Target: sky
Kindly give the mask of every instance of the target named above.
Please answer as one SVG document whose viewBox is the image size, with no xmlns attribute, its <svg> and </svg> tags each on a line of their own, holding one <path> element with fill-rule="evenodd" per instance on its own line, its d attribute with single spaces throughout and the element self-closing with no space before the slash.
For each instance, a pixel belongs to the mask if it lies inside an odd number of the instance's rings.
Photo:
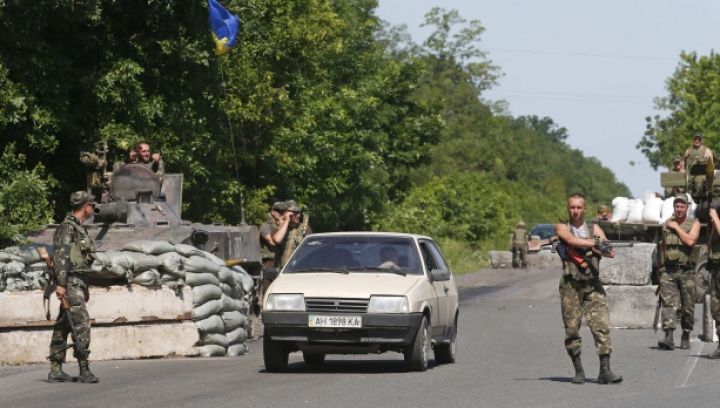
<svg viewBox="0 0 720 408">
<path fill-rule="evenodd" d="M 433 31 L 429 27 L 420 28 L 425 14 L 435 7 L 458 11 L 465 20 L 479 20 L 486 29 L 478 45 L 503 72 L 498 85 L 481 96 L 489 100 L 507 100 L 512 116 L 534 115 L 552 118 L 554 122 L 568 130 L 567 143 L 588 157 L 595 157 L 614 172 L 618 180 L 626 184 L 634 197 L 644 197 L 646 191 L 661 191 L 659 175 L 636 146 L 644 134 L 647 116 L 667 116 L 668 112 L 654 109 L 653 98 L 667 96 L 666 81 L 676 71 L 681 51 L 709 55 L 712 49 L 720 50 L 720 2 L 707 0 L 679 1 L 655 0 L 651 1 L 501 0 L 380 0 L 376 15 L 394 25 L 406 24 L 414 41 L 420 43 Z M 709 146 L 716 152 L 720 146 Z M 692 137 L 688 134 L 688 147 Z"/>
</svg>

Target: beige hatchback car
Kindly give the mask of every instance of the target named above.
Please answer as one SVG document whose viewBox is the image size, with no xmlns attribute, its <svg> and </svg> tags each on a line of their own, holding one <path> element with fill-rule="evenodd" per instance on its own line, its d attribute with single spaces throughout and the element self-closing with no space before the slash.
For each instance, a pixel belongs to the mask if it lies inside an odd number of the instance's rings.
<svg viewBox="0 0 720 408">
<path fill-rule="evenodd" d="M 438 364 L 456 362 L 458 314 L 458 291 L 450 269 L 435 242 L 430 237 L 401 233 L 345 232 L 314 234 L 305 239 L 279 274 L 276 270 L 265 270 L 266 279 L 276 278 L 264 296 L 262 318 L 264 326 L 263 352 L 266 371 L 281 372 L 287 369 L 289 352 L 301 351 L 306 364 L 321 365 L 328 354 L 373 354 L 391 351 L 403 353 L 407 368 L 412 371 L 426 371 L 431 348 Z"/>
</svg>

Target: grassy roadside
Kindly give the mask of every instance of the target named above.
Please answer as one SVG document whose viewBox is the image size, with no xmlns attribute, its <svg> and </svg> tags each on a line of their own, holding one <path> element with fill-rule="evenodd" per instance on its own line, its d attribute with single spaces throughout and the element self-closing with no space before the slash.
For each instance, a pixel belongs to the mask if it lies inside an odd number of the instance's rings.
<svg viewBox="0 0 720 408">
<path fill-rule="evenodd" d="M 504 249 L 508 244 L 508 242 L 500 242 L 501 240 L 488 241 L 477 244 L 473 244 L 468 242 L 444 238 L 439 238 L 437 242 L 439 246 L 450 266 L 454 274 L 463 274 L 477 271 L 481 269 L 490 267 L 489 250 Z"/>
</svg>

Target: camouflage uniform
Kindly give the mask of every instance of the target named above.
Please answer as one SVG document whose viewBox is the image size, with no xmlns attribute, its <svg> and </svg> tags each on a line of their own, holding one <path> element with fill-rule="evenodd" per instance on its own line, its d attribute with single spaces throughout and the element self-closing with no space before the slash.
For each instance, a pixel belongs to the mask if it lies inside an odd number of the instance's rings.
<svg viewBox="0 0 720 408">
<path fill-rule="evenodd" d="M 689 332 L 693 331 L 694 317 L 695 291 L 696 286 L 693 266 L 690 262 L 690 254 L 693 248 L 687 246 L 681 241 L 679 236 L 673 229 L 664 227 L 665 256 L 664 265 L 660 271 L 660 295 L 663 305 L 661 317 L 663 330 L 675 330 L 676 311 L 679 306 L 681 307 L 681 326 L 684 332 Z M 694 219 L 688 218 L 679 226 L 686 232 L 690 231 L 695 221 Z M 670 222 L 676 219 L 671 217 Z"/>
<path fill-rule="evenodd" d="M 685 188 L 679 187 L 666 187 L 664 193 L 665 193 L 664 197 L 665 199 L 676 196 L 677 195 L 686 192 Z M 673 158 L 673 164 L 678 163 L 682 161 L 682 157 L 679 155 L 675 155 Z M 670 172 L 673 173 L 679 173 L 675 169 L 671 169 Z"/>
<path fill-rule="evenodd" d="M 282 267 L 286 264 L 290 257 L 306 236 L 312 233 L 312 229 L 305 223 L 301 223 L 295 227 L 289 227 L 283 241 L 277 245 L 275 262 L 275 266 Z M 302 211 L 295 201 L 290 200 L 286 202 L 287 206 L 287 211 Z"/>
<path fill-rule="evenodd" d="M 519 225 L 513 233 L 512 240 L 512 244 L 513 260 L 514 266 L 521 267 L 525 265 L 526 258 L 527 244 L 529 238 L 529 234 L 525 229 L 523 224 Z"/>
<path fill-rule="evenodd" d="M 584 316 L 594 338 L 596 349 L 598 355 L 608 355 L 612 353 L 612 346 L 609 328 L 609 310 L 605 291 L 597 276 L 590 271 L 580 269 L 573 262 L 563 259 L 564 273 L 560 281 L 559 290 L 561 298 L 561 308 L 565 331 L 565 346 L 569 357 L 578 357 L 581 353 L 581 343 L 580 328 L 582 316 Z M 568 228 L 572 234 L 581 238 L 592 238 L 592 227 L 588 228 L 587 224 L 583 223 L 583 229 L 577 230 L 571 229 L 568 222 Z M 591 254 L 590 248 L 575 248 L 586 253 L 586 257 L 597 270 L 599 266 L 599 258 Z"/>
<path fill-rule="evenodd" d="M 164 175 L 164 162 L 161 158 L 158 162 L 150 161 L 146 163 L 139 161 L 134 164 L 139 164 L 144 166 L 148 168 L 153 171 L 158 178 L 159 182 L 162 183 Z"/>
<path fill-rule="evenodd" d="M 719 238 L 716 230 L 715 232 L 715 236 L 711 247 L 708 252 L 708 261 L 707 268 L 710 275 L 709 289 L 710 293 L 710 302 L 711 316 L 715 322 L 717 335 L 720 336 L 720 236 Z M 719 356 L 713 357 L 718 359 Z M 720 345 L 718 349 L 720 352 Z"/>
</svg>

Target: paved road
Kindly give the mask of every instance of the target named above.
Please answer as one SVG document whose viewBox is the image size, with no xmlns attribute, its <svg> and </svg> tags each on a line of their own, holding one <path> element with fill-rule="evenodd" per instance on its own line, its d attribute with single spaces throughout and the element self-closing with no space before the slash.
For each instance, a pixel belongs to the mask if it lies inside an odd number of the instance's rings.
<svg viewBox="0 0 720 408">
<path fill-rule="evenodd" d="M 219 407 L 485 407 L 717 407 L 720 403 L 720 361 L 707 360 L 702 356 L 715 349 L 715 344 L 700 342 L 694 335 L 691 350 L 659 351 L 655 345 L 660 336 L 649 330 L 617 330 L 612 332 L 615 351 L 612 356 L 612 369 L 626 378 L 620 385 L 599 385 L 594 382 L 599 366 L 589 331 L 583 330 L 585 369 L 591 382 L 581 386 L 569 384 L 574 371 L 563 347 L 563 330 L 557 292 L 558 272 L 537 270 L 515 271 L 484 270 L 476 274 L 462 276 L 457 279 L 462 284 L 459 347 L 459 362 L 452 365 L 432 365 L 426 373 L 405 373 L 399 353 L 359 357 L 333 356 L 320 368 L 305 367 L 300 355 L 291 355 L 291 371 L 285 374 L 264 373 L 261 342 L 251 343 L 251 355 L 236 358 L 184 359 L 96 362 L 91 366 L 102 381 L 98 384 L 49 384 L 44 382 L 48 366 L 0 368 L 0 407 L 200 407 L 204 408 Z M 70 374 L 77 375 L 77 368 L 69 367 Z"/>
</svg>

